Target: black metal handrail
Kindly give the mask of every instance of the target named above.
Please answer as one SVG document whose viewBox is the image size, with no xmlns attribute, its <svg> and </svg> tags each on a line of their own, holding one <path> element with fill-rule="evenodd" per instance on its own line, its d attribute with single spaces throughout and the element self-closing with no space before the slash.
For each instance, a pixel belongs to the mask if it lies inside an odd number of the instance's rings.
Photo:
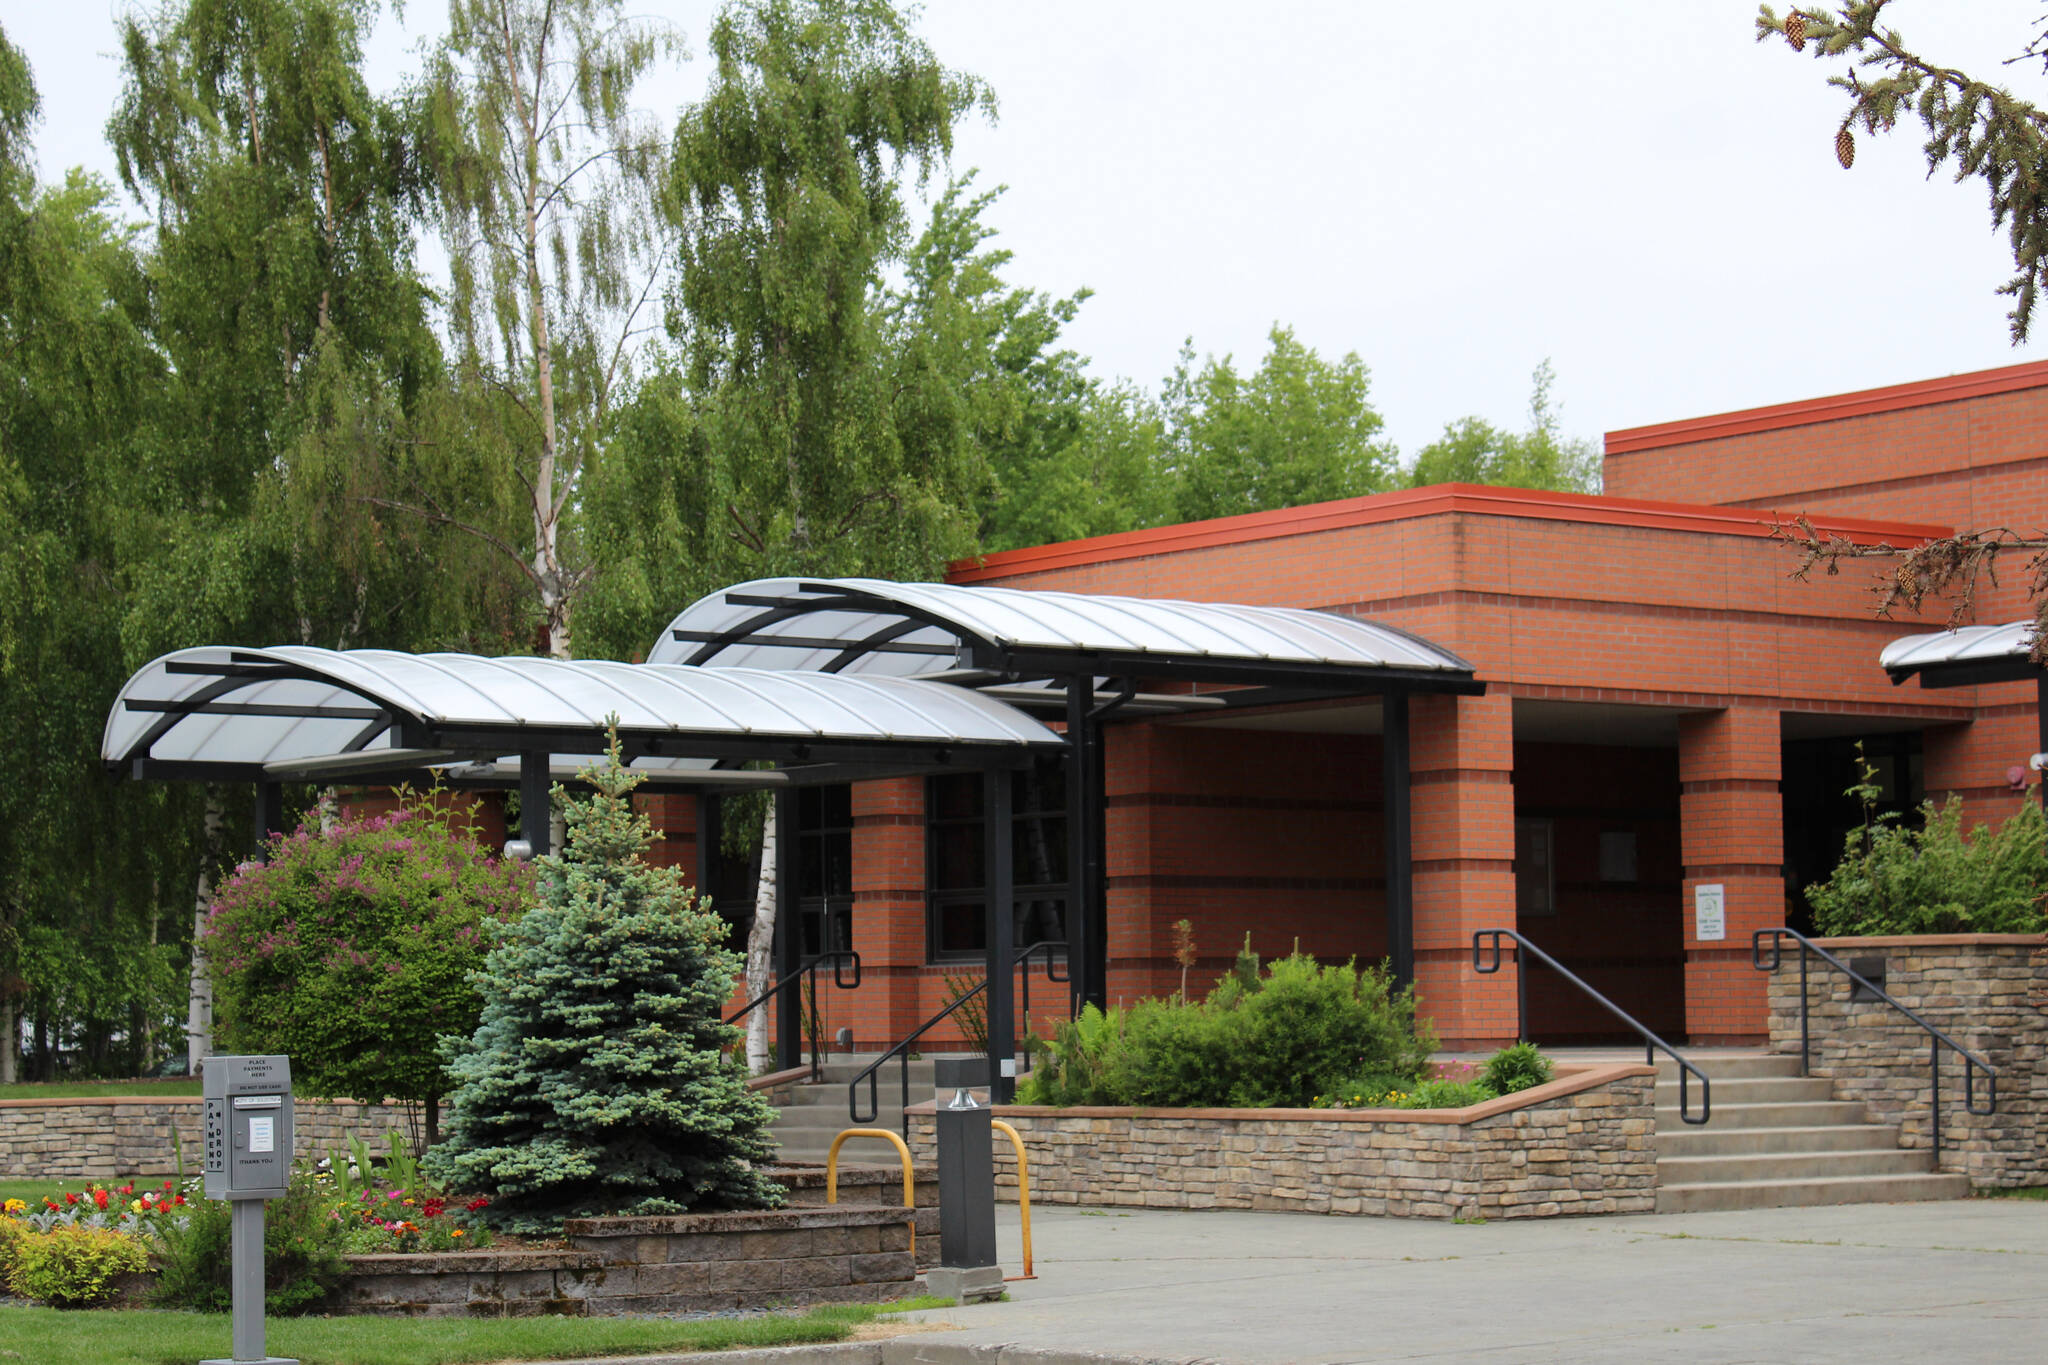
<svg viewBox="0 0 2048 1365">
<path fill-rule="evenodd" d="M 1491 974 L 1501 969 L 1503 937 L 1514 940 L 1517 971 L 1518 1040 L 1528 1040 L 1526 954 L 1536 959 L 1573 985 L 1644 1040 L 1647 1063 L 1654 1066 L 1656 1051 L 1667 1055 L 1679 1066 L 1679 1105 L 1682 1122 L 1693 1125 L 1706 1125 L 1711 1114 L 1710 1081 L 1704 1072 L 1658 1036 L 1519 933 L 1508 929 L 1486 929 L 1475 932 L 1473 939 L 1473 968 L 1479 974 Z M 1701 1109 L 1697 1119 L 1690 1112 L 1688 1077 L 1697 1077 L 1701 1085 Z M 1492 954 L 1490 966 L 1482 957 L 1482 941 L 1491 938 Z"/>
<path fill-rule="evenodd" d="M 1030 1005 L 1030 975 L 1027 964 L 1032 955 L 1041 951 L 1045 952 L 1045 965 L 1047 981 L 1058 984 L 1071 982 L 1071 974 L 1060 970 L 1065 964 L 1065 958 L 1055 959 L 1054 952 L 1064 953 L 1068 946 L 1064 940 L 1041 940 L 1022 950 L 1016 957 L 1017 965 L 1024 968 L 1019 996 L 1019 1016 L 1028 1034 L 1031 1016 Z M 1027 1046 L 1023 1064 L 1026 1071 L 1031 1070 L 1032 1054 Z"/>
<path fill-rule="evenodd" d="M 777 996 L 780 992 L 808 975 L 814 975 L 817 969 L 828 962 L 832 965 L 834 987 L 840 989 L 856 989 L 861 983 L 861 965 L 859 953 L 851 950 L 837 950 L 812 956 L 724 1020 L 727 1025 L 734 1025 L 753 1011 Z M 822 1077 L 822 1067 L 815 1048 L 812 1053 L 810 1066 L 814 1083 Z M 850 963 L 851 978 L 846 977 L 845 968 Z"/>
<path fill-rule="evenodd" d="M 1800 963 L 1801 1075 L 1810 1074 L 1810 1004 L 1808 986 L 1808 952 L 1822 960 L 1920 1027 L 1930 1038 L 1930 1121 L 1933 1156 L 1938 1160 L 1941 1149 L 1940 1058 L 1944 1044 L 1963 1058 L 1965 1069 L 1965 1112 L 1982 1117 L 1996 1113 L 1996 1069 L 1812 940 L 1788 927 L 1759 929 L 1752 935 L 1752 966 L 1759 971 L 1774 972 L 1782 962 L 1782 941 L 1789 938 L 1801 945 Z M 1980 1067 L 1986 1075 L 1987 1106 L 1979 1110 L 1975 1100 L 1975 1073 Z M 1767 961 L 1763 951 L 1766 938 L 1770 949 Z"/>
<path fill-rule="evenodd" d="M 856 1075 L 849 1084 L 849 1117 L 856 1126 L 874 1123 L 879 1115 L 878 1072 L 892 1058 L 898 1059 L 901 1108 L 907 1111 L 910 1101 L 908 1070 L 912 1045 L 932 1028 L 972 1000 L 986 992 L 989 980 L 985 979 L 964 992 Z M 1056 974 L 1052 950 L 1067 948 L 1063 941 L 1041 940 L 1020 951 L 1013 960 L 1014 965 L 1024 966 L 1035 953 L 1045 951 L 1048 980 L 1063 981 L 1071 978 Z M 869 1085 L 868 1112 L 863 1116 L 859 1101 L 859 1087 L 864 1080 Z M 902 1130 L 906 1140 L 910 1134 L 906 1112 L 902 1119 Z M 1028 1004 L 1028 985 L 1030 973 L 1025 970 L 1026 993 L 1022 998 Z"/>
</svg>

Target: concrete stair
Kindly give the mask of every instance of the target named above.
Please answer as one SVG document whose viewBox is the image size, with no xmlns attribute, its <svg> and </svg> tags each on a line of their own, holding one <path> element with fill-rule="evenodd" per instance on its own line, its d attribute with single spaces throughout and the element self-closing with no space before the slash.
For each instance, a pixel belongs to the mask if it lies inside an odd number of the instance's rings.
<svg viewBox="0 0 2048 1365">
<path fill-rule="evenodd" d="M 1966 1198 L 1971 1192 L 1967 1176 L 1936 1172 L 1929 1151 L 1900 1149 L 1896 1126 L 1869 1123 L 1862 1103 L 1834 1101 L 1828 1080 L 1799 1076 L 1797 1057 L 1733 1052 L 1690 1054 L 1712 1082 L 1710 1122 L 1699 1127 L 1681 1122 L 1677 1067 L 1660 1060 L 1656 1090 L 1659 1212 L 1689 1212 Z M 1700 1098 L 1696 1080 L 1690 1087 L 1691 1108 L 1697 1114 Z"/>
<path fill-rule="evenodd" d="M 823 1082 L 801 1083 L 778 1092 L 773 1098 L 780 1114 L 772 1130 L 782 1161 L 822 1163 L 836 1134 L 854 1125 L 849 1110 L 849 1083 L 880 1054 L 854 1054 L 828 1057 L 823 1065 Z M 880 1109 L 875 1120 L 862 1126 L 902 1132 L 900 1063 L 893 1059 L 877 1073 L 875 1097 Z M 913 1104 L 932 1098 L 934 1091 L 933 1061 L 929 1056 L 909 1062 L 910 1099 Z M 895 1161 L 893 1153 L 878 1140 L 864 1140 L 842 1149 L 842 1159 L 863 1164 L 883 1164 Z M 869 1092 L 863 1084 L 859 1096 L 865 1113 Z"/>
</svg>

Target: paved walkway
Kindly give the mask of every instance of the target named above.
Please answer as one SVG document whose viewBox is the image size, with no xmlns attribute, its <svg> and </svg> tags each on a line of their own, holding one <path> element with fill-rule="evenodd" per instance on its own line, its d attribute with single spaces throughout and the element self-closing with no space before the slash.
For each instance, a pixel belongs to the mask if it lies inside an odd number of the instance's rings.
<svg viewBox="0 0 2048 1365">
<path fill-rule="evenodd" d="M 887 1360 L 949 1365 L 1095 1354 L 1152 1360 L 1233 1362 L 1476 1361 L 1716 1362 L 2037 1361 L 2048 1359 L 2048 1202 L 1983 1201 L 1461 1224 L 1273 1213 L 1035 1210 L 1038 1280 L 1011 1284 L 1012 1302 L 920 1314 L 961 1328 L 891 1342 Z M 1001 1247 L 1016 1272 L 1015 1208 L 1003 1208 Z"/>
</svg>

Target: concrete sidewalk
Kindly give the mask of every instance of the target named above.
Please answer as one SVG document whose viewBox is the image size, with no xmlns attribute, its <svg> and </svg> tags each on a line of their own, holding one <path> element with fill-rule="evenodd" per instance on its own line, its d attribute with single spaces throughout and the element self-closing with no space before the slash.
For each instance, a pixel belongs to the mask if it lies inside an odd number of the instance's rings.
<svg viewBox="0 0 2048 1365">
<path fill-rule="evenodd" d="M 2043 1361 L 2048 1345 L 2048 1202 L 1979 1201 L 1461 1224 L 1270 1213 L 1038 1209 L 1033 1216 L 1039 1279 L 1010 1285 L 1012 1302 L 916 1314 L 960 1329 L 895 1340 L 878 1359 L 934 1365 L 1067 1360 L 1080 1356 L 1245 1363 L 1420 1360 L 1702 1362 Z M 1003 1256 L 1016 1256 L 1015 1208 L 1003 1208 Z"/>
</svg>

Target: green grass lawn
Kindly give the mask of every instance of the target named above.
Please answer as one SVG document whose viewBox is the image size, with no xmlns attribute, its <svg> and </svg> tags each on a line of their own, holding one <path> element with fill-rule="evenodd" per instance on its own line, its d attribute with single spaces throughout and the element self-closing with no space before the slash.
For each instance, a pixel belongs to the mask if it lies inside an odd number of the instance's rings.
<svg viewBox="0 0 2048 1365">
<path fill-rule="evenodd" d="M 947 1305 L 947 1300 L 919 1299 L 896 1304 L 823 1306 L 806 1312 L 747 1318 L 678 1321 L 623 1318 L 419 1319 L 367 1317 L 273 1319 L 268 1323 L 266 1346 L 272 1355 L 298 1358 L 305 1365 L 455 1365 L 512 1360 L 536 1360 L 837 1342 L 850 1337 L 853 1327 L 893 1312 Z M 0 1308 L 0 1362 L 33 1360 L 48 1365 L 180 1365 L 231 1353 L 231 1328 L 228 1316 L 156 1311 Z"/>
<path fill-rule="evenodd" d="M 67 1099 L 108 1096 L 197 1096 L 201 1094 L 201 1081 L 196 1078 L 177 1078 L 65 1082 L 23 1083 L 0 1086 L 0 1100 L 23 1099 Z"/>
<path fill-rule="evenodd" d="M 2014 1188 L 1979 1188 L 1974 1191 L 1976 1197 L 2041 1201 L 2048 1201 L 2048 1186 L 2029 1186 Z"/>
</svg>

